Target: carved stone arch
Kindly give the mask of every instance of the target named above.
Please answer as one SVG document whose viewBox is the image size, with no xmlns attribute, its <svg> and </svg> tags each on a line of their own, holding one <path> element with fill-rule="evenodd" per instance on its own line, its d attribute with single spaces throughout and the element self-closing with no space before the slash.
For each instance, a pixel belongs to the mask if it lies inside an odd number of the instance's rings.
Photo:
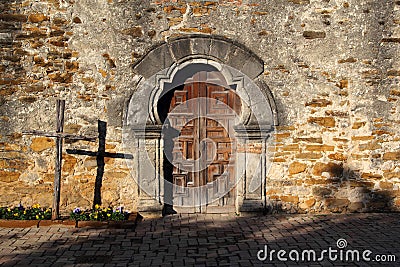
<svg viewBox="0 0 400 267">
<path fill-rule="evenodd" d="M 153 211 L 160 210 L 164 201 L 164 187 L 162 182 L 163 176 L 162 170 L 163 160 L 162 122 L 159 116 L 157 108 L 159 99 L 163 92 L 174 88 L 174 81 L 179 77 L 185 81 L 183 73 L 186 67 L 197 65 L 210 69 L 214 69 L 221 73 L 229 86 L 234 88 L 242 101 L 242 109 L 241 126 L 235 129 L 237 137 L 244 147 L 253 147 L 255 142 L 260 149 L 260 155 L 254 155 L 246 151 L 239 155 L 236 161 L 242 163 L 237 166 L 237 175 L 236 179 L 241 181 L 237 186 L 236 212 L 266 208 L 265 184 L 266 172 L 266 140 L 274 126 L 278 124 L 275 104 L 271 93 L 267 85 L 262 78 L 264 66 L 263 61 L 251 51 L 239 43 L 217 36 L 190 35 L 169 40 L 151 48 L 145 56 L 135 63 L 133 69 L 136 74 L 140 75 L 141 79 L 128 104 L 124 121 L 124 145 L 132 148 L 137 162 L 130 167 L 132 172 L 139 184 L 139 211 Z M 260 190 L 251 193 L 249 189 L 250 181 L 245 179 L 250 175 L 246 166 L 248 160 L 259 161 L 260 165 L 251 175 L 257 178 L 261 186 Z M 141 188 L 142 184 L 151 187 L 145 190 Z M 154 163 L 142 163 L 147 160 Z"/>
<path fill-rule="evenodd" d="M 161 43 L 154 46 L 139 60 L 133 66 L 134 71 L 146 79 L 159 72 L 168 68 L 174 64 L 178 64 L 190 57 L 200 57 L 213 60 L 224 64 L 236 69 L 248 76 L 249 78 L 254 79 L 262 73 L 264 69 L 263 61 L 249 49 L 238 43 L 220 36 L 189 35 L 187 36 L 170 39 L 166 42 Z"/>
</svg>

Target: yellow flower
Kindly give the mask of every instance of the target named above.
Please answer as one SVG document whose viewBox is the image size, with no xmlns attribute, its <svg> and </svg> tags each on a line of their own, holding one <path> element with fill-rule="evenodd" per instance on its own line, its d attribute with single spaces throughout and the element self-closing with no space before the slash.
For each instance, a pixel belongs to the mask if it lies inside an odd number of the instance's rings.
<svg viewBox="0 0 400 267">
<path fill-rule="evenodd" d="M 12 215 L 17 216 L 18 216 L 18 213 L 15 213 Z"/>
<path fill-rule="evenodd" d="M 104 208 L 103 211 L 106 212 L 107 210 L 107 208 Z"/>
<path fill-rule="evenodd" d="M 12 209 L 8 208 L 7 211 L 10 212 L 11 210 Z"/>
<path fill-rule="evenodd" d="M 97 214 L 93 217 L 96 219 L 98 218 Z"/>
<path fill-rule="evenodd" d="M 95 206 L 95 209 L 99 209 L 100 207 L 97 203 Z"/>
<path fill-rule="evenodd" d="M 39 215 L 36 215 L 36 219 L 39 219 Z"/>
<path fill-rule="evenodd" d="M 23 214 L 26 214 L 26 211 L 24 211 Z"/>
<path fill-rule="evenodd" d="M 112 216 L 110 215 L 112 214 L 107 214 L 108 217 Z"/>
</svg>

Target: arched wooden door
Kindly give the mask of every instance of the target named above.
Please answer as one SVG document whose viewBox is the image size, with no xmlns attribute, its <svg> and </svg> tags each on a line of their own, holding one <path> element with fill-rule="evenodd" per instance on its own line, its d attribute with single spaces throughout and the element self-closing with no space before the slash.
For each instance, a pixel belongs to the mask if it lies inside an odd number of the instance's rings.
<svg viewBox="0 0 400 267">
<path fill-rule="evenodd" d="M 233 127 L 240 112 L 241 102 L 235 91 L 229 88 L 224 81 L 223 77 L 220 73 L 212 72 L 199 72 L 185 82 L 184 87 L 174 91 L 169 109 L 168 119 L 171 128 L 175 130 L 175 134 L 171 136 L 173 146 L 171 155 L 169 159 L 172 164 L 173 190 L 173 201 L 175 210 L 183 212 L 206 212 L 210 213 L 221 212 L 233 212 L 235 207 L 235 159 L 236 147 L 235 136 Z"/>
</svg>

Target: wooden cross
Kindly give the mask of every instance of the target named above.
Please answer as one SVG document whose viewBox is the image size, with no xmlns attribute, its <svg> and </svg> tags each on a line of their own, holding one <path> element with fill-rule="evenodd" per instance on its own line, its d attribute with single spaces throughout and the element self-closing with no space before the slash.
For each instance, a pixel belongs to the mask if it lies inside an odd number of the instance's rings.
<svg viewBox="0 0 400 267">
<path fill-rule="evenodd" d="M 97 204 L 101 206 L 101 191 L 103 175 L 104 175 L 105 159 L 106 157 L 111 158 L 119 158 L 132 159 L 133 157 L 131 154 L 115 153 L 106 152 L 106 137 L 107 123 L 98 119 L 98 137 L 99 141 L 98 150 L 94 152 L 90 151 L 75 149 L 68 149 L 66 150 L 68 154 L 72 154 L 85 155 L 89 156 L 96 157 L 97 165 L 97 173 L 95 183 L 93 207 Z"/>
<path fill-rule="evenodd" d="M 56 159 L 55 166 L 54 189 L 53 195 L 52 216 L 52 220 L 59 219 L 60 216 L 59 211 L 60 195 L 62 162 L 62 147 L 63 139 L 76 140 L 96 141 L 97 137 L 88 137 L 76 135 L 67 134 L 63 133 L 64 121 L 65 100 L 57 100 L 56 112 L 56 121 L 57 119 L 56 128 L 56 132 L 51 132 L 49 133 L 41 131 L 24 131 L 23 134 L 50 137 L 56 137 Z"/>
</svg>

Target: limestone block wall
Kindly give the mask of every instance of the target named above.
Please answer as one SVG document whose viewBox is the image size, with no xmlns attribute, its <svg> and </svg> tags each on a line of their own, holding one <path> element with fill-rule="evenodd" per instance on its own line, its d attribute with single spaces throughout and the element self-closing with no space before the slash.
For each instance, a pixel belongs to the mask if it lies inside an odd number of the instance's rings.
<svg viewBox="0 0 400 267">
<path fill-rule="evenodd" d="M 268 86 L 277 105 L 279 125 L 269 143 L 269 158 L 272 163 L 266 180 L 269 203 L 273 209 L 288 212 L 342 212 L 384 210 L 397 210 L 400 206 L 400 107 L 399 65 L 400 31 L 400 2 L 393 0 L 384 1 L 362 0 L 281 0 L 263 1 L 241 0 L 201 1 L 155 0 L 151 1 L 93 0 L 14 0 L 0 2 L 0 205 L 33 204 L 50 205 L 54 167 L 54 139 L 23 135 L 24 130 L 55 131 L 55 98 L 67 99 L 65 132 L 97 137 L 97 120 L 107 121 L 106 150 L 123 154 L 122 125 L 126 105 L 141 78 L 132 67 L 151 47 L 167 39 L 191 34 L 218 35 L 242 44 L 252 51 L 264 61 L 264 71 L 260 77 Z M 91 207 L 97 167 L 95 157 L 68 154 L 64 152 L 61 210 L 67 212 L 77 206 Z M 137 188 L 124 161 L 120 159 L 106 159 L 102 191 L 103 205 L 122 205 L 131 210 L 137 209 Z M 66 142 L 65 148 L 97 151 L 97 142 Z"/>
</svg>

